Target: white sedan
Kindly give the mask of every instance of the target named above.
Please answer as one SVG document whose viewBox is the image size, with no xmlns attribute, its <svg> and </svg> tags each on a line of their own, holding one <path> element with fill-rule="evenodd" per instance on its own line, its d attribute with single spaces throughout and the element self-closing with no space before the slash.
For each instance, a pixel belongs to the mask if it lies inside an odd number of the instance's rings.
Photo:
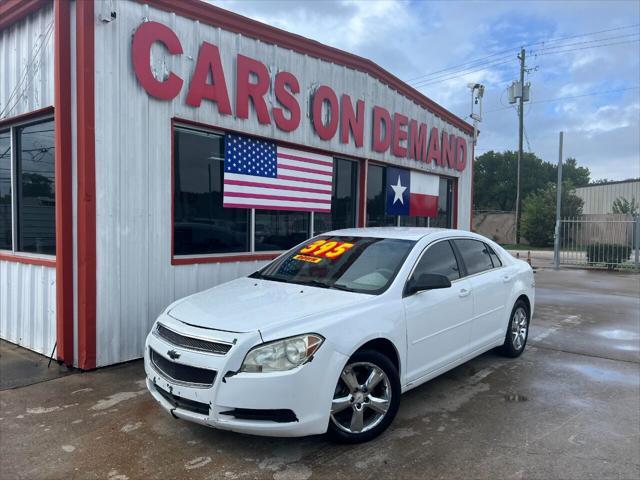
<svg viewBox="0 0 640 480">
<path fill-rule="evenodd" d="M 370 440 L 389 427 L 398 410 L 401 394 L 496 346 L 508 357 L 518 357 L 525 347 L 534 304 L 534 275 L 528 263 L 515 259 L 494 242 L 476 234 L 455 230 L 392 227 L 338 230 L 317 236 L 289 251 L 251 275 L 215 287 L 172 303 L 158 318 L 146 340 L 145 365 L 148 388 L 155 399 L 175 417 L 222 429 L 259 435 L 294 436 L 328 433 L 335 440 L 352 443 Z"/>
</svg>

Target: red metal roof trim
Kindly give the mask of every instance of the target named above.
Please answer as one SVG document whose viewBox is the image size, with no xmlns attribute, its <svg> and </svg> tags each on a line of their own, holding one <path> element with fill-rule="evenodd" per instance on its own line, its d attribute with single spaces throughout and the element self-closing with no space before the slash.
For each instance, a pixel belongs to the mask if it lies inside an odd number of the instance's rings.
<svg viewBox="0 0 640 480">
<path fill-rule="evenodd" d="M 0 0 L 0 31 L 5 29 L 51 2 L 51 0 Z"/>
<path fill-rule="evenodd" d="M 135 0 L 140 3 L 149 5 L 156 8 L 218 27 L 307 55 L 354 69 L 369 74 L 416 103 L 452 125 L 471 135 L 474 129 L 471 125 L 422 94 L 370 60 L 320 43 L 302 36 L 279 29 L 198 0 L 182 0 L 178 3 L 173 0 Z"/>
</svg>

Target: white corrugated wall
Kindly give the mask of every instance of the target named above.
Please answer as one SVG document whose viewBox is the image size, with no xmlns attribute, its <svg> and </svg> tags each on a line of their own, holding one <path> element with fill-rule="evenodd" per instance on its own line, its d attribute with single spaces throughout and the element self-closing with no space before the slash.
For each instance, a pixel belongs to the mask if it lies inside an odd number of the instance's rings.
<svg viewBox="0 0 640 480">
<path fill-rule="evenodd" d="M 95 34 L 96 73 L 95 77 L 97 240 L 97 362 L 100 366 L 140 357 L 143 351 L 144 339 L 157 315 L 172 300 L 254 271 L 262 262 L 225 263 L 171 266 L 171 118 L 176 117 L 246 132 L 363 158 L 367 157 L 402 166 L 409 166 L 409 160 L 371 152 L 369 147 L 359 148 L 339 143 L 337 136 L 331 141 L 323 141 L 311 130 L 306 100 L 311 85 L 322 83 L 331 86 L 337 94 L 348 93 L 353 100 L 365 99 L 367 111 L 364 138 L 371 142 L 371 110 L 374 105 L 383 106 L 391 112 L 399 112 L 448 132 L 465 136 L 469 148 L 467 169 L 462 174 L 431 165 L 419 164 L 424 170 L 459 177 L 459 226 L 469 229 L 471 180 L 471 138 L 367 74 L 261 42 L 133 2 L 97 2 L 96 17 L 110 18 L 110 10 L 116 10 L 115 20 L 107 22 L 96 21 Z M 235 97 L 235 55 L 239 53 L 261 60 L 274 72 L 278 69 L 290 71 L 297 76 L 302 90 L 298 96 L 302 111 L 301 126 L 294 132 L 285 134 L 272 125 L 259 125 L 253 111 L 247 121 L 236 120 L 233 116 L 220 116 L 210 102 L 204 101 L 200 108 L 193 108 L 185 104 L 188 82 L 191 77 L 200 44 L 204 40 L 219 45 L 231 100 Z M 172 28 L 179 36 L 184 52 L 181 57 L 168 55 L 160 45 L 153 46 L 151 63 L 160 78 L 171 69 L 186 81 L 179 96 L 170 102 L 150 98 L 139 84 L 134 74 L 131 61 L 131 42 L 134 31 L 145 20 L 158 21 Z"/>
<path fill-rule="evenodd" d="M 53 6 L 49 5 L 8 28 L 0 32 L 0 119 L 6 119 L 53 105 L 54 88 L 53 59 Z M 7 340 L 46 355 L 50 355 L 56 340 L 55 268 L 0 260 L 0 338 Z"/>
<path fill-rule="evenodd" d="M 612 207 L 615 200 L 620 197 L 624 198 L 629 201 L 635 198 L 636 206 L 640 201 L 640 180 L 634 180 L 636 181 L 620 182 L 582 187 L 576 189 L 576 195 L 584 200 L 583 209 L 583 214 L 602 214 L 613 213 Z"/>
<path fill-rule="evenodd" d="M 56 341 L 55 280 L 55 268 L 4 261 L 0 260 L 0 334 L 1 338 L 46 355 L 50 355 Z"/>
<path fill-rule="evenodd" d="M 53 4 L 41 9 L 6 29 L 0 32 L 0 119 L 8 118 L 53 105 L 54 84 L 53 29 Z"/>
</svg>

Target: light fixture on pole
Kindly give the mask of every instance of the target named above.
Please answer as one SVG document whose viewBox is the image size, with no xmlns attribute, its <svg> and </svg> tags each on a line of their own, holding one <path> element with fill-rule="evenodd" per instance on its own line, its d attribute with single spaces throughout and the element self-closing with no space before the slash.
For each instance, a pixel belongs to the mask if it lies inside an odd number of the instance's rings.
<svg viewBox="0 0 640 480">
<path fill-rule="evenodd" d="M 485 88 L 484 85 L 477 83 L 468 83 L 468 87 L 471 91 L 471 109 L 470 117 L 473 121 L 474 132 L 473 135 L 473 146 L 475 147 L 477 140 L 477 126 L 482 120 L 482 102 Z"/>
</svg>

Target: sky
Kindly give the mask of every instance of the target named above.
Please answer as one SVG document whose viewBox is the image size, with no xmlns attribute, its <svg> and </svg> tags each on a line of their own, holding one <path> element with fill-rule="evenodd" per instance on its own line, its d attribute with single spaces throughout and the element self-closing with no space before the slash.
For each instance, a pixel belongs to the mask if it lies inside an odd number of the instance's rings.
<svg viewBox="0 0 640 480">
<path fill-rule="evenodd" d="M 470 92 L 466 84 L 472 82 L 485 84 L 483 121 L 475 155 L 489 151 L 518 150 L 518 123 L 516 110 L 508 103 L 507 88 L 519 75 L 518 52 L 523 45 L 526 51 L 527 81 L 531 82 L 531 101 L 525 105 L 525 149 L 547 161 L 558 162 L 558 132 L 564 131 L 564 158 L 573 157 L 591 170 L 592 180 L 603 179 L 620 180 L 640 176 L 640 1 L 489 1 L 343 0 L 306 1 L 284 0 L 208 0 L 225 9 L 370 59 L 457 115 L 464 118 L 470 114 Z"/>
</svg>

